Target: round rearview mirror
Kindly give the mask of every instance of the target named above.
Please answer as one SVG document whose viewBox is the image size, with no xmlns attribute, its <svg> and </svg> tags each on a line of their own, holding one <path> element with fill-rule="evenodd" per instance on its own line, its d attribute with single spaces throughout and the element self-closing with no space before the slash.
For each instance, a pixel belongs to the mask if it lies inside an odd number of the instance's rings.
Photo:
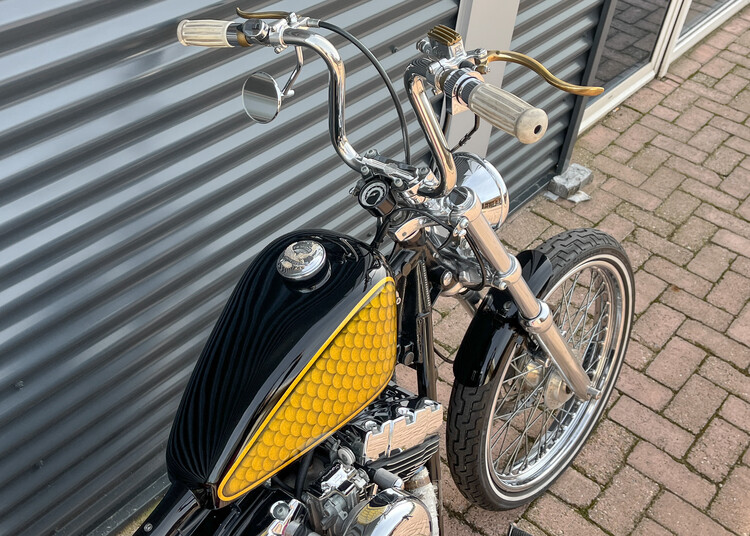
<svg viewBox="0 0 750 536">
<path fill-rule="evenodd" d="M 268 123 L 274 119 L 278 114 L 280 110 L 282 98 L 281 90 L 272 76 L 264 72 L 254 72 L 245 82 L 242 89 L 242 100 L 244 109 L 247 115 L 256 122 L 263 123 Z"/>
</svg>

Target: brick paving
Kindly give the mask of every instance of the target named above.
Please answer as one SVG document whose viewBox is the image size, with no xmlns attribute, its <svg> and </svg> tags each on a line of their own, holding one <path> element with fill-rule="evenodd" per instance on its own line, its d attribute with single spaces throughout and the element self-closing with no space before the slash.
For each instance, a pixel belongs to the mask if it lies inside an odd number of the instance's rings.
<svg viewBox="0 0 750 536">
<path fill-rule="evenodd" d="M 624 367 L 608 411 L 580 455 L 552 489 L 529 506 L 509 512 L 488 512 L 469 504 L 456 489 L 444 467 L 449 535 L 501 535 L 512 520 L 534 535 L 548 535 L 750 535 L 750 275 L 750 7 L 737 15 L 674 64 L 665 78 L 651 82 L 587 132 L 577 144 L 574 160 L 595 170 L 595 180 L 586 190 L 593 199 L 578 205 L 562 200 L 535 199 L 505 225 L 500 236 L 514 252 L 532 246 L 565 229 L 593 226 L 608 231 L 624 243 L 636 271 L 637 296 L 635 329 Z M 435 340 L 453 354 L 470 318 L 452 300 L 440 300 Z M 447 402 L 452 378 L 450 365 L 440 365 L 442 403 Z"/>
</svg>

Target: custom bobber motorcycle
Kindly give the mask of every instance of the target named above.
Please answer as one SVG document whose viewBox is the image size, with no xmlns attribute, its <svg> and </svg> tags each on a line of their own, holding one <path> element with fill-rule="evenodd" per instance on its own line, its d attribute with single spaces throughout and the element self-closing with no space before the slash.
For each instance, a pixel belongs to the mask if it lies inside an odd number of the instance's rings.
<svg viewBox="0 0 750 536">
<path fill-rule="evenodd" d="M 343 161 L 355 171 L 353 195 L 376 220 L 377 230 L 371 244 L 328 230 L 302 230 L 276 239 L 255 258 L 236 287 L 209 338 L 183 396 L 167 446 L 167 466 L 172 486 L 137 535 L 425 536 L 442 534 L 439 435 L 447 417 L 446 460 L 459 490 L 474 503 L 489 509 L 510 509 L 539 496 L 572 461 L 601 415 L 621 367 L 633 319 L 634 285 L 631 267 L 622 248 L 610 235 L 584 228 L 556 235 L 536 249 L 510 255 L 495 233 L 508 214 L 508 192 L 500 174 L 488 161 L 449 146 L 428 93 L 442 94 L 445 116 L 468 111 L 530 144 L 542 138 L 547 128 L 547 114 L 515 96 L 482 81 L 491 61 L 510 61 L 529 67 L 561 90 L 584 95 L 598 94 L 602 88 L 580 87 L 558 80 L 535 60 L 514 52 L 464 49 L 460 35 L 445 26 L 434 27 L 417 46 L 422 55 L 405 69 L 405 89 L 430 150 L 422 161 L 412 162 L 404 118 L 396 93 L 377 59 L 350 33 L 325 21 L 283 12 L 249 13 L 237 10 L 244 23 L 206 20 L 180 22 L 177 33 L 182 45 L 296 48 L 298 65 L 282 90 L 267 73 L 252 74 L 242 89 L 246 113 L 260 123 L 272 120 L 288 96 L 303 64 L 302 48 L 312 49 L 329 69 L 329 125 L 332 144 Z M 347 140 L 345 125 L 345 71 L 339 53 L 316 29 L 338 33 L 356 45 L 375 65 L 394 99 L 404 136 L 404 159 L 391 159 L 372 149 L 360 154 Z M 433 347 L 431 308 L 439 296 L 455 296 L 474 316 L 452 364 L 455 380 L 448 409 L 437 402 L 436 351 Z M 416 394 L 393 380 L 397 363 L 416 370 Z M 387 239 L 389 255 L 379 251 Z"/>
</svg>

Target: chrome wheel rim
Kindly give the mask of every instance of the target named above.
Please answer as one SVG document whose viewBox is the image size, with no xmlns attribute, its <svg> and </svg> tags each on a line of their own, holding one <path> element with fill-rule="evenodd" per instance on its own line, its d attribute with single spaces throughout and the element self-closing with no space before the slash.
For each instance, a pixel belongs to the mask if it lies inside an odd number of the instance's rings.
<svg viewBox="0 0 750 536">
<path fill-rule="evenodd" d="M 486 436 L 487 465 L 493 483 L 500 494 L 531 494 L 552 480 L 575 453 L 595 423 L 612 388 L 629 328 L 626 296 L 632 291 L 630 282 L 625 280 L 623 274 L 628 273 L 620 259 L 607 255 L 597 255 L 577 265 L 563 276 L 543 298 L 554 312 L 555 321 L 578 355 L 597 389 L 604 395 L 598 400 L 579 401 L 574 396 L 555 409 L 554 385 L 558 377 L 553 364 L 547 359 L 523 345 L 518 345 L 507 360 L 502 379 L 495 394 Z"/>
</svg>

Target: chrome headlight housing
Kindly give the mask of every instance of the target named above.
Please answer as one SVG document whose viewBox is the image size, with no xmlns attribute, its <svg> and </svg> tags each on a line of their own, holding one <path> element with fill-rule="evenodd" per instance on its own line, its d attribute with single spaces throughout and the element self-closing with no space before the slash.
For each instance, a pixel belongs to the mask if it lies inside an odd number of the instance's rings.
<svg viewBox="0 0 750 536">
<path fill-rule="evenodd" d="M 505 221 L 509 210 L 509 198 L 507 186 L 496 168 L 488 161 L 476 155 L 469 153 L 455 153 L 454 158 L 457 171 L 457 185 L 469 187 L 473 191 L 481 203 L 483 214 L 495 230 Z"/>
</svg>

